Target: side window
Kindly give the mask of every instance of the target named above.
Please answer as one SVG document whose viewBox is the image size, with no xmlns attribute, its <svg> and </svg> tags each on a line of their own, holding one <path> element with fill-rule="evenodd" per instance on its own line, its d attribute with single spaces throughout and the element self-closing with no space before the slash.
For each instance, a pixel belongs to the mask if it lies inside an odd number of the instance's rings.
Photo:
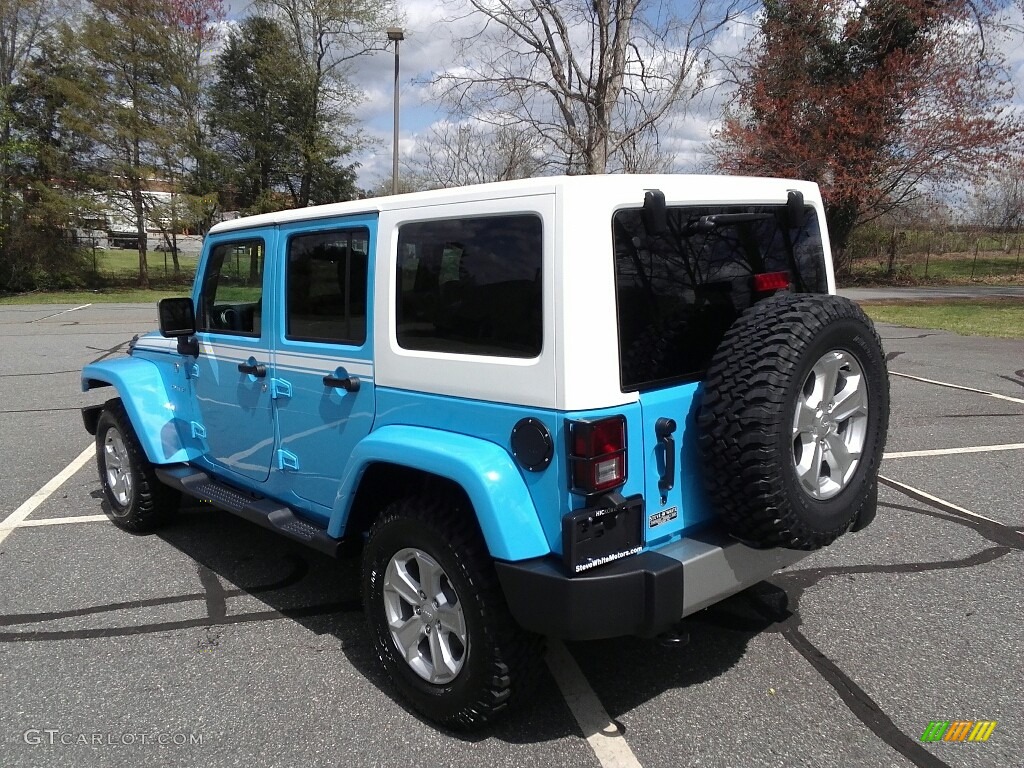
<svg viewBox="0 0 1024 768">
<path fill-rule="evenodd" d="M 336 343 L 359 346 L 365 342 L 367 329 L 368 229 L 351 229 L 318 232 L 293 236 L 288 243 L 286 282 L 286 338 Z"/>
<path fill-rule="evenodd" d="M 262 285 L 265 256 L 265 243 L 261 238 L 216 244 L 211 252 L 202 281 L 197 310 L 197 331 L 257 337 L 261 335 Z"/>
<path fill-rule="evenodd" d="M 405 349 L 496 356 L 530 358 L 540 355 L 542 343 L 542 221 L 537 215 L 520 214 L 463 219 L 449 219 L 403 224 L 399 230 L 398 254 L 397 341 Z"/>
</svg>

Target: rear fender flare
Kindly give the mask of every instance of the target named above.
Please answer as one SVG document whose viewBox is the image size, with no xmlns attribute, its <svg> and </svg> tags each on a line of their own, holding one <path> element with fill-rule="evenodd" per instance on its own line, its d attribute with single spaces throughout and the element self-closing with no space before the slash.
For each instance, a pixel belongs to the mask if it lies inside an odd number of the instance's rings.
<svg viewBox="0 0 1024 768">
<path fill-rule="evenodd" d="M 550 549 L 530 494 L 518 468 L 505 448 L 493 443 L 464 435 L 416 426 L 390 425 L 376 430 L 359 443 L 351 455 L 327 530 L 329 535 L 341 538 L 361 477 L 370 465 L 381 462 L 423 471 L 455 482 L 464 490 L 472 505 L 490 553 L 496 559 L 513 561 L 547 555 Z"/>
</svg>

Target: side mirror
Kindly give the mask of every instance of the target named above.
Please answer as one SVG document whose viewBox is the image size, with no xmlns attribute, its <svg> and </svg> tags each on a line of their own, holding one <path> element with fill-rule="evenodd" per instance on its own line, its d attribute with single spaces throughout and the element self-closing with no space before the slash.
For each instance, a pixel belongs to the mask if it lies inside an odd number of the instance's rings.
<svg viewBox="0 0 1024 768">
<path fill-rule="evenodd" d="M 191 298 L 163 298 L 158 303 L 159 324 L 161 335 L 168 338 L 177 338 L 177 353 L 184 355 L 199 356 L 199 345 L 194 336 L 196 328 L 194 305 Z"/>
<path fill-rule="evenodd" d="M 804 197 L 802 192 L 795 190 L 789 190 L 787 197 L 786 212 L 788 226 L 792 229 L 798 229 L 802 227 L 806 219 L 805 202 Z"/>
<path fill-rule="evenodd" d="M 161 299 L 158 304 L 159 328 L 162 336 L 169 338 L 186 337 L 195 334 L 196 327 L 194 306 L 191 297 Z"/>
</svg>

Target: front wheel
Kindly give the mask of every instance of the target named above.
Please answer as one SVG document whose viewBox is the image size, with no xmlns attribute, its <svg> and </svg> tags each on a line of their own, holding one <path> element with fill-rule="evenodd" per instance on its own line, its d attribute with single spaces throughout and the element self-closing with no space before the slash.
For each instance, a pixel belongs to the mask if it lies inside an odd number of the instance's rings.
<svg viewBox="0 0 1024 768">
<path fill-rule="evenodd" d="M 463 514 L 455 500 L 445 499 L 432 503 L 414 497 L 391 504 L 373 526 L 364 553 L 362 590 L 368 625 L 378 656 L 402 695 L 425 717 L 448 727 L 464 729 L 482 726 L 524 694 L 531 683 L 541 655 L 541 639 L 522 631 L 510 617 L 483 540 L 473 520 Z"/>
<path fill-rule="evenodd" d="M 107 402 L 97 422 L 96 439 L 97 467 L 102 488 L 110 508 L 109 515 L 114 523 L 125 530 L 137 533 L 152 531 L 166 521 L 178 506 L 179 494 L 160 483 L 138 439 L 122 402 L 116 399 Z"/>
</svg>

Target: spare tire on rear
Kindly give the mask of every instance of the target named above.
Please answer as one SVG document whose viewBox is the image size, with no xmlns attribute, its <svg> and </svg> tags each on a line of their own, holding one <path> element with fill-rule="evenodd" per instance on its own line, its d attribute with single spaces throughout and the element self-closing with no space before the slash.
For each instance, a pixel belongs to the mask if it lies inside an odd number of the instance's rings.
<svg viewBox="0 0 1024 768">
<path fill-rule="evenodd" d="M 812 550 L 829 544 L 859 521 L 872 516 L 877 499 L 877 473 L 885 443 L 889 414 L 889 385 L 884 352 L 870 319 L 852 301 L 832 295 L 781 293 L 755 304 L 740 315 L 725 335 L 712 360 L 704 385 L 698 420 L 705 486 L 724 524 L 733 535 L 752 546 Z"/>
</svg>

